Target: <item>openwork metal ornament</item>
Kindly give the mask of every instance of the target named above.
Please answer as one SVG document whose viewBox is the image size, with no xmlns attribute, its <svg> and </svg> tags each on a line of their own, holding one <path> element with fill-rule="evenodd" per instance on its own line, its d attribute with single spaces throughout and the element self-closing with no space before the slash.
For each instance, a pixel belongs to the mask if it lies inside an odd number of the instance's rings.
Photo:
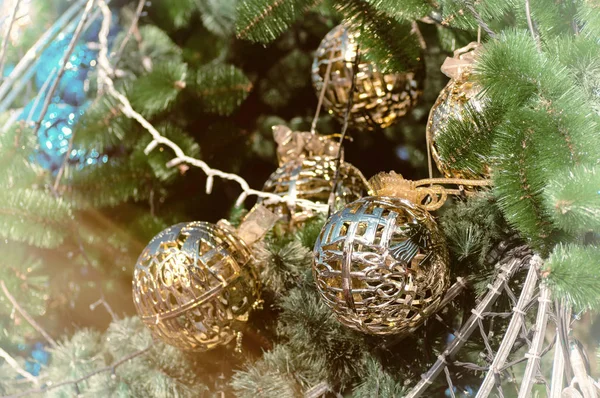
<svg viewBox="0 0 600 398">
<path fill-rule="evenodd" d="M 323 228 L 315 245 L 313 271 L 317 287 L 325 303 L 333 310 L 340 322 L 354 329 L 367 333 L 380 335 L 409 333 L 421 324 L 437 310 L 449 283 L 448 253 L 444 237 L 429 213 L 404 199 L 377 196 L 364 198 L 349 204 L 345 208 L 331 216 Z"/>
<path fill-rule="evenodd" d="M 415 71 L 403 73 L 382 73 L 372 62 L 362 61 L 358 64 L 358 71 L 356 75 L 356 89 L 353 94 L 353 105 L 350 111 L 350 121 L 353 126 L 360 129 L 373 130 L 377 128 L 385 128 L 393 124 L 398 118 L 403 116 L 414 106 L 421 94 L 422 80 L 422 73 Z M 357 53 L 357 44 L 356 39 L 360 33 L 350 31 L 341 24 L 327 34 L 320 44 L 316 52 L 312 67 L 312 77 L 313 85 L 317 93 L 321 93 L 328 64 L 332 63 L 324 99 L 324 104 L 331 114 L 340 120 L 344 119 L 352 83 L 353 67 Z M 361 53 L 369 52 L 369 48 L 360 48 Z"/>
<path fill-rule="evenodd" d="M 153 334 L 164 342 L 185 350 L 205 351 L 219 345 L 225 345 L 234 339 L 247 319 L 250 310 L 259 296 L 259 288 L 256 275 L 250 260 L 251 254 L 245 243 L 228 229 L 206 222 L 179 223 L 166 229 L 152 239 L 139 258 L 134 272 L 133 285 L 134 302 L 138 313 L 143 321 Z"/>
<path fill-rule="evenodd" d="M 483 112 L 486 102 L 480 95 L 482 87 L 474 81 L 472 74 L 475 52 L 478 47 L 477 42 L 456 51 L 453 58 L 447 58 L 442 68 L 443 72 L 452 78 L 441 92 L 430 111 L 426 129 L 426 133 L 432 156 L 438 168 L 443 175 L 448 178 L 475 179 L 490 178 L 490 165 L 483 165 L 483 174 L 477 171 L 453 167 L 462 154 L 458 153 L 445 157 L 440 154 L 437 142 L 446 134 L 446 128 L 450 120 L 455 119 L 460 121 L 471 118 L 473 114 Z"/>
<path fill-rule="evenodd" d="M 303 199 L 326 205 L 333 187 L 336 170 L 336 159 L 332 157 L 313 156 L 305 158 L 293 159 L 285 163 L 274 172 L 265 183 L 263 191 L 289 197 L 288 202 L 269 203 L 267 199 L 261 202 L 264 206 L 295 226 L 317 215 L 315 210 L 304 208 L 296 204 L 296 200 Z M 369 191 L 368 183 L 360 171 L 352 165 L 346 162 L 340 162 L 339 180 L 336 189 L 334 207 L 338 210 L 345 205 L 366 195 Z"/>
</svg>

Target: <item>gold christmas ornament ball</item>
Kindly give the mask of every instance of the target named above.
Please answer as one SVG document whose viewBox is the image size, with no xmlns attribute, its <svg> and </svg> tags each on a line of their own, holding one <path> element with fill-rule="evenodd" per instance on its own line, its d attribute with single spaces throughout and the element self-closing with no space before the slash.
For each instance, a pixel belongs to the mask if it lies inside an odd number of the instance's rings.
<svg viewBox="0 0 600 398">
<path fill-rule="evenodd" d="M 430 111 L 426 131 L 432 156 L 440 172 L 447 178 L 478 179 L 491 177 L 489 165 L 483 165 L 483 174 L 477 171 L 465 169 L 459 169 L 453 166 L 461 155 L 457 153 L 450 156 L 443 157 L 439 151 L 438 140 L 446 134 L 445 129 L 451 119 L 463 120 L 470 117 L 468 113 L 484 111 L 485 100 L 480 97 L 481 87 L 472 79 L 471 68 L 466 67 L 455 78 L 451 79 L 441 92 Z"/>
<path fill-rule="evenodd" d="M 358 65 L 358 71 L 356 75 L 356 89 L 353 94 L 353 103 L 350 113 L 350 123 L 358 129 L 369 130 L 388 127 L 396 122 L 398 118 L 404 116 L 416 103 L 421 94 L 422 82 L 423 77 L 419 70 L 403 73 L 382 73 L 376 65 L 367 61 L 363 57 Z M 351 31 L 340 24 L 327 34 L 320 44 L 315 54 L 312 67 L 312 77 L 313 85 L 318 97 L 322 89 L 329 64 L 331 65 L 323 103 L 332 115 L 342 122 L 345 114 L 352 84 L 353 66 L 357 53 L 358 46 L 356 39 L 360 33 Z M 359 52 L 363 54 L 368 52 L 369 48 L 360 48 Z"/>
<path fill-rule="evenodd" d="M 337 166 L 336 158 L 330 157 L 313 156 L 304 158 L 291 159 L 277 169 L 264 184 L 263 191 L 289 197 L 289 202 L 271 202 L 267 199 L 259 201 L 271 211 L 292 224 L 297 225 L 318 214 L 317 210 L 303 206 L 297 200 L 305 200 L 326 206 L 333 187 Z M 368 183 L 360 171 L 352 165 L 346 162 L 340 162 L 339 182 L 336 191 L 334 208 L 337 209 L 368 194 L 369 190 Z"/>
<path fill-rule="evenodd" d="M 326 305 L 330 307 L 342 324 L 359 331 L 375 335 L 406 334 L 412 332 L 437 310 L 449 283 L 449 259 L 445 240 L 435 221 L 427 211 L 404 199 L 378 196 L 363 198 L 350 204 L 330 217 L 324 226 L 315 244 L 313 270 L 317 288 Z"/>
<path fill-rule="evenodd" d="M 250 260 L 252 254 L 244 242 L 228 229 L 206 222 L 191 222 L 177 224 L 166 229 L 153 238 L 139 257 L 135 268 L 133 280 L 133 294 L 135 306 L 140 317 L 153 334 L 164 342 L 184 350 L 205 351 L 219 345 L 225 345 L 234 339 L 248 317 L 249 312 L 259 296 L 259 288 L 255 271 Z"/>
</svg>

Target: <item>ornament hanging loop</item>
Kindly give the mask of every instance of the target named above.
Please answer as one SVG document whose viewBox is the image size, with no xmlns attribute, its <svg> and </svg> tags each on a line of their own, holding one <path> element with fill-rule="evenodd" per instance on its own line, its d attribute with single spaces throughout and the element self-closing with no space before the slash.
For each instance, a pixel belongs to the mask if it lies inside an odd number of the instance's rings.
<svg viewBox="0 0 600 398">
<path fill-rule="evenodd" d="M 491 180 L 475 180 L 444 178 L 432 178 L 419 180 L 415 181 L 407 180 L 401 175 L 392 171 L 389 173 L 382 172 L 373 177 L 369 180 L 369 184 L 375 195 L 401 198 L 406 199 L 428 211 L 436 210 L 442 207 L 447 199 L 448 195 L 460 195 L 465 194 L 470 195 L 474 193 L 459 188 L 453 189 L 444 187 L 440 184 L 449 184 L 463 186 L 491 186 Z"/>
</svg>

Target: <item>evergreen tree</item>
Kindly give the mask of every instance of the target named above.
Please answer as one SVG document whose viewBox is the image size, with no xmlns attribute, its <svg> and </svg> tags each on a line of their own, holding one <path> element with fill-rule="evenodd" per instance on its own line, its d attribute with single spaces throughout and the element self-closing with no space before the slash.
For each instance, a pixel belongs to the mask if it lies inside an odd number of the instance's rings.
<svg viewBox="0 0 600 398">
<path fill-rule="evenodd" d="M 0 5 L 0 238 L 0 394 L 8 397 L 43 393 L 48 396 L 238 396 L 242 397 L 405 396 L 437 359 L 484 295 L 512 257 L 524 262 L 534 255 L 542 259 L 540 297 L 547 292 L 557 310 L 585 312 L 583 326 L 573 332 L 593 359 L 596 341 L 591 324 L 600 300 L 600 199 L 599 4 L 589 0 L 550 3 L 540 0 L 513 1 L 273 0 L 198 0 L 138 2 L 8 0 Z M 340 22 L 360 31 L 358 48 L 385 73 L 403 73 L 424 60 L 427 75 L 421 100 L 398 124 L 372 132 L 347 130 L 353 141 L 344 143 L 344 157 L 368 176 L 393 169 L 414 180 L 427 176 L 425 129 L 428 113 L 447 80 L 439 70 L 446 55 L 480 37 L 482 47 L 473 75 L 486 101 L 486 109 L 450 119 L 438 144 L 441 156 L 453 159 L 452 168 L 481 172 L 483 164 L 491 169 L 492 188 L 452 200 L 436 215 L 450 249 L 452 281 L 468 285 L 445 308 L 404 340 L 366 335 L 344 327 L 319 295 L 311 272 L 312 250 L 327 214 L 317 215 L 293 231 L 278 223 L 252 250 L 262 288 L 263 307 L 252 312 L 239 354 L 232 344 L 201 353 L 183 352 L 154 338 L 134 311 L 130 285 L 137 257 L 150 239 L 171 224 L 193 220 L 216 222 L 224 217 L 237 226 L 265 180 L 277 168 L 272 126 L 284 124 L 297 131 L 308 131 L 319 99 L 310 84 L 313 53 L 326 33 Z M 510 326 L 492 321 L 489 335 L 469 341 L 451 360 L 459 379 L 453 390 L 440 377 L 429 387 L 428 396 L 462 396 L 476 389 L 493 359 L 490 344 L 497 348 Z M 508 298 L 499 299 L 498 312 L 504 318 L 517 304 L 514 292 L 527 285 L 522 271 L 507 283 Z M 337 135 L 347 127 L 323 112 L 316 125 L 322 135 Z M 520 383 L 526 371 L 523 362 L 510 377 L 498 376 L 498 384 Z M 533 332 L 518 341 L 514 351 L 523 352 Z M 536 385 L 533 392 L 544 396 L 546 390 Z"/>
</svg>

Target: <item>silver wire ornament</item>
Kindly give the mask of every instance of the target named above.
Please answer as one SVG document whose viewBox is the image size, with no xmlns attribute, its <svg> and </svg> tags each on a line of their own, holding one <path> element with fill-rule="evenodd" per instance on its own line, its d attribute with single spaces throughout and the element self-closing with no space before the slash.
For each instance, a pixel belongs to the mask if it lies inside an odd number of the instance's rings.
<svg viewBox="0 0 600 398">
<path fill-rule="evenodd" d="M 133 280 L 133 293 L 135 306 L 142 320 L 154 335 L 166 343 L 185 350 L 205 351 L 220 345 L 225 345 L 234 339 L 247 319 L 250 310 L 259 297 L 259 287 L 256 273 L 250 260 L 251 254 L 246 244 L 229 229 L 206 222 L 191 222 L 177 224 L 166 229 L 153 238 L 141 254 L 135 268 Z"/>
<path fill-rule="evenodd" d="M 373 130 L 377 128 L 385 128 L 395 123 L 397 119 L 405 115 L 416 103 L 421 94 L 422 82 L 422 74 L 417 72 L 393 73 L 382 73 L 375 64 L 362 60 L 358 63 L 358 71 L 356 75 L 356 89 L 353 94 L 353 103 L 350 113 L 350 123 L 357 128 L 367 130 Z M 339 25 L 327 34 L 320 44 L 315 54 L 312 67 L 312 81 L 316 92 L 320 93 L 323 87 L 328 64 L 332 63 L 324 99 L 324 104 L 331 114 L 341 121 L 344 119 L 353 77 L 353 65 L 357 56 L 358 46 L 356 40 L 360 33 L 348 30 L 345 26 Z M 361 53 L 369 52 L 369 48 L 360 48 Z"/>
<path fill-rule="evenodd" d="M 380 335 L 409 333 L 424 322 L 438 307 L 449 283 L 448 253 L 445 239 L 434 220 L 428 212 L 404 199 L 377 196 L 363 198 L 347 205 L 340 211 L 332 215 L 324 226 L 315 244 L 313 270 L 317 288 L 324 301 L 333 311 L 341 323 L 362 332 Z"/>
</svg>

